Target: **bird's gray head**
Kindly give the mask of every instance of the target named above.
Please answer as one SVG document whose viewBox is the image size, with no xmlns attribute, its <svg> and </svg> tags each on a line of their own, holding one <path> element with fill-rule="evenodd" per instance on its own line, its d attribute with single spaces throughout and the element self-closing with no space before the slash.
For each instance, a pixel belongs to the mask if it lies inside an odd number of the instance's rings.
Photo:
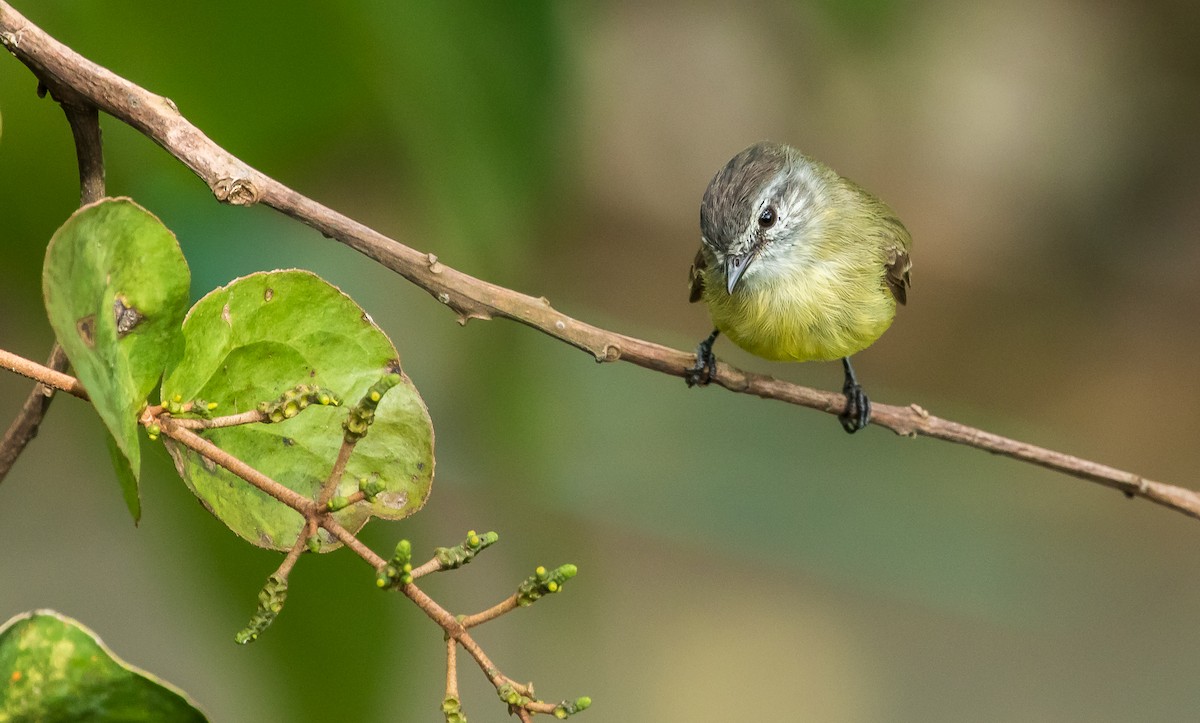
<svg viewBox="0 0 1200 723">
<path fill-rule="evenodd" d="M 715 267 L 723 275 L 728 293 L 732 293 L 741 280 L 749 280 L 771 264 L 753 261 L 778 257 L 804 238 L 804 232 L 816 224 L 817 210 L 824 202 L 825 185 L 820 168 L 794 148 L 769 141 L 761 141 L 734 156 L 714 177 L 706 190 L 701 207 L 702 242 L 717 263 Z"/>
</svg>

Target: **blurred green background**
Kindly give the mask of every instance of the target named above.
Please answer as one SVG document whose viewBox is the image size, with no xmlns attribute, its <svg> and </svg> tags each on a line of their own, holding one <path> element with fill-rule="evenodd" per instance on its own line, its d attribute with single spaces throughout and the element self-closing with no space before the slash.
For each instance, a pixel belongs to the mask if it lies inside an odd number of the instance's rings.
<svg viewBox="0 0 1200 723">
<path fill-rule="evenodd" d="M 1185 486 L 1200 487 L 1197 265 L 1200 261 L 1200 5 L 1184 2 L 812 2 L 513 3 L 454 9 L 443 3 L 189 3 L 17 1 L 18 10 L 87 57 L 172 100 L 217 143 L 291 186 L 463 271 L 549 299 L 563 312 L 618 331 L 689 349 L 711 329 L 703 307 L 686 303 L 686 270 L 698 243 L 698 202 L 711 175 L 732 155 L 760 137 L 788 141 L 888 199 L 915 237 L 913 290 L 893 329 L 855 363 L 873 400 L 921 404 L 935 413 Z M 104 118 L 110 193 L 134 196 L 177 233 L 193 271 L 193 297 L 252 270 L 306 267 L 345 289 L 391 334 L 435 421 L 439 456 L 432 500 L 413 520 L 368 525 L 364 539 L 381 552 L 405 535 L 422 551 L 458 541 L 467 528 L 499 530 L 502 543 L 465 570 L 428 580 L 425 589 L 456 612 L 472 612 L 502 597 L 537 564 L 578 563 L 581 572 L 562 595 L 478 630 L 478 638 L 502 669 L 551 700 L 590 694 L 588 720 L 1053 721 L 1194 720 L 1200 712 L 1200 522 L 1096 486 L 941 442 L 900 439 L 878 428 L 850 437 L 827 415 L 681 382 L 624 364 L 598 366 L 585 355 L 512 322 L 458 324 L 439 302 L 354 252 L 268 210 L 219 207 L 197 179 L 148 140 Z M 158 445 L 147 445 L 142 526 L 132 526 L 109 469 L 98 418 L 84 403 L 60 398 L 37 439 L 0 487 L 0 617 L 52 606 L 94 628 L 118 654 L 188 690 L 216 720 L 433 720 L 442 694 L 442 635 L 413 605 L 375 590 L 369 570 L 348 553 L 302 560 L 281 619 L 252 647 L 233 644 L 278 556 L 244 545 L 194 502 Z M 0 347 L 42 360 L 52 340 L 40 303 L 41 259 L 47 239 L 78 203 L 69 127 L 22 64 L 0 56 Z M 767 364 L 721 342 L 718 357 L 823 389 L 841 385 L 839 366 Z M 472 721 L 505 719 L 482 675 L 462 660 L 463 697 Z M 6 425 L 30 384 L 0 373 L 0 417 Z"/>
</svg>

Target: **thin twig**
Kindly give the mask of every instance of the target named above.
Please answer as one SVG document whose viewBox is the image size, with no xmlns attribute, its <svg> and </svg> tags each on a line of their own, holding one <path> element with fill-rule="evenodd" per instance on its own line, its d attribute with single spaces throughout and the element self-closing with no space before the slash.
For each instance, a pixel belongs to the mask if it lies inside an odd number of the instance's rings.
<svg viewBox="0 0 1200 723">
<path fill-rule="evenodd" d="M 77 95 L 67 91 L 68 98 L 56 92 L 55 97 L 59 102 L 70 126 L 74 140 L 80 184 L 80 206 L 97 201 L 105 195 L 105 172 L 101 131 L 96 106 L 77 102 Z M 54 397 L 53 390 L 38 383 L 29 393 L 20 410 L 0 440 L 0 483 L 4 480 L 19 456 L 36 435 Z M 52 346 L 46 366 L 64 373 L 69 365 L 64 351 L 56 341 Z"/>
<path fill-rule="evenodd" d="M 195 433 L 178 425 L 176 420 L 168 416 L 164 415 L 151 420 L 158 424 L 163 434 L 198 453 L 224 468 L 303 515 L 306 519 L 315 514 L 316 508 L 314 501 L 296 492 L 274 480 Z"/>
<path fill-rule="evenodd" d="M 466 629 L 455 616 L 437 603 L 413 583 L 407 583 L 396 587 L 451 636 L 472 656 L 488 678 L 496 688 L 512 681 L 502 674 L 468 633 Z M 320 518 L 319 524 L 377 570 L 386 566 L 386 560 L 365 546 L 351 533 L 330 515 L 326 514 Z"/>
<path fill-rule="evenodd" d="M 315 531 L 315 525 L 311 518 L 306 523 L 300 535 L 273 575 L 285 581 L 301 555 L 307 548 L 307 540 Z"/>
<path fill-rule="evenodd" d="M 78 94 L 71 92 L 69 98 L 61 97 L 69 92 L 65 89 L 56 88 L 53 92 L 55 98 L 59 101 L 70 125 L 75 143 L 80 184 L 80 207 L 95 202 L 106 196 L 105 168 L 103 154 L 102 138 L 97 108 L 90 103 L 77 101 Z"/>
<path fill-rule="evenodd" d="M 0 482 L 2 482 L 28 444 L 37 434 L 54 395 L 54 388 L 38 382 L 29 393 L 19 412 L 6 431 L 0 443 Z M 64 372 L 69 365 L 65 353 L 56 341 L 52 347 L 46 367 L 58 372 Z"/>
<path fill-rule="evenodd" d="M 241 413 L 207 419 L 201 418 L 178 418 L 174 421 L 181 427 L 186 429 L 197 430 L 223 428 L 262 422 L 266 419 L 266 414 L 258 410 L 250 410 Z"/>
<path fill-rule="evenodd" d="M 320 489 L 317 499 L 318 507 L 324 507 L 334 495 L 337 490 L 339 483 L 359 438 L 343 436 L 343 441 L 330 473 Z"/>
<path fill-rule="evenodd" d="M 317 524 L 339 540 L 372 566 L 376 571 L 383 569 L 388 562 L 364 544 L 352 533 L 337 521 L 331 513 L 324 513 L 318 517 Z"/>
<path fill-rule="evenodd" d="M 441 571 L 443 568 L 440 561 L 435 557 L 425 563 L 413 569 L 410 574 L 414 580 L 432 573 Z"/>
<path fill-rule="evenodd" d="M 357 250 L 408 279 L 454 310 L 462 324 L 471 319 L 509 318 L 585 351 L 600 363 L 621 360 L 680 378 L 694 365 L 694 354 L 599 328 L 556 311 L 545 298 L 532 297 L 467 275 L 443 264 L 435 255 L 419 252 L 302 195 L 258 171 L 215 144 L 183 116 L 169 99 L 152 93 L 120 77 L 58 42 L 0 0 L 0 42 L 40 78 L 75 90 L 89 102 L 150 137 L 207 183 L 217 200 L 234 205 L 265 204 Z M 903 436 L 926 436 L 977 448 L 1111 487 L 1200 519 L 1200 494 L 1147 479 L 1135 474 L 935 417 L 916 405 L 899 406 L 873 403 L 873 423 Z M 838 415 L 846 405 L 842 394 L 808 388 L 718 363 L 714 383 L 733 391 L 774 399 Z"/>
<path fill-rule="evenodd" d="M 549 715 L 553 715 L 556 708 L 556 704 L 538 700 L 534 700 L 524 706 L 524 709 L 531 712 Z"/>
<path fill-rule="evenodd" d="M 452 638 L 447 638 L 446 643 L 446 657 L 447 661 L 445 691 L 445 698 L 459 700 L 457 668 L 457 650 L 458 646 L 457 641 Z"/>
<path fill-rule="evenodd" d="M 460 622 L 464 627 L 469 628 L 483 624 L 514 610 L 519 606 L 520 595 L 515 593 L 494 606 L 478 613 L 460 618 Z"/>
<path fill-rule="evenodd" d="M 82 384 L 74 377 L 49 367 L 37 363 L 0 348 L 0 368 L 4 368 L 37 381 L 48 387 L 65 392 L 84 400 L 89 400 L 88 394 Z"/>
</svg>

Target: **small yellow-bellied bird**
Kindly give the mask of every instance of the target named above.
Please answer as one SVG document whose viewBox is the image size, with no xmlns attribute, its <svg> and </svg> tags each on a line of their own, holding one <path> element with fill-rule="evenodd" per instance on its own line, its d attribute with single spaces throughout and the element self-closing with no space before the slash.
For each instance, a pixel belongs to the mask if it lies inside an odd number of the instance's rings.
<svg viewBox="0 0 1200 723">
<path fill-rule="evenodd" d="M 866 426 L 870 418 L 870 402 L 856 379 L 848 357 L 875 342 L 892 323 L 897 303 L 905 304 L 910 281 L 911 236 L 887 204 L 819 162 L 786 145 L 763 140 L 733 157 L 711 180 L 701 204 L 701 246 L 690 271 L 691 301 L 705 301 L 716 329 L 698 346 L 696 364 L 685 377 L 689 386 L 708 383 L 717 369 L 712 347 L 720 332 L 752 354 L 771 360 L 801 361 L 842 359 L 845 376 L 843 391 L 848 401 L 839 421 L 850 434 Z"/>
</svg>

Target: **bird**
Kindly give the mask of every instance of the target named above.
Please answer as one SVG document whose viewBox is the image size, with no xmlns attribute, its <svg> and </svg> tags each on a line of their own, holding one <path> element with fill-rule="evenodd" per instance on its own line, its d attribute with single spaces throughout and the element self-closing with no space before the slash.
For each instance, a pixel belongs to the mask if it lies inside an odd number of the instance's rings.
<svg viewBox="0 0 1200 723">
<path fill-rule="evenodd" d="M 824 164 L 790 146 L 772 141 L 760 141 L 740 152 L 715 174 L 705 191 L 700 209 L 701 244 L 689 272 L 690 302 L 705 301 L 715 329 L 697 348 L 695 365 L 684 374 L 688 386 L 707 385 L 716 375 L 716 361 L 712 348 L 721 333 L 753 355 L 776 361 L 843 361 L 845 406 L 838 419 L 846 432 L 855 433 L 870 422 L 870 401 L 855 375 L 849 357 L 871 345 L 891 326 L 898 305 L 905 305 L 911 284 L 911 235 L 888 204 Z"/>
</svg>

